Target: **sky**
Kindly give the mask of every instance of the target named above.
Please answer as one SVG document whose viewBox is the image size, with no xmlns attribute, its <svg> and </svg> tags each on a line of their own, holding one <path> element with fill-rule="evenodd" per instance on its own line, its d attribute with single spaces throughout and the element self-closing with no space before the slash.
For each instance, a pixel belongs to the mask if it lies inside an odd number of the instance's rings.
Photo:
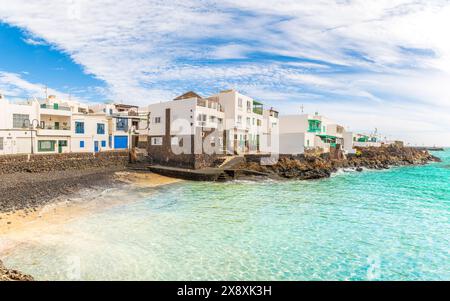
<svg viewBox="0 0 450 301">
<path fill-rule="evenodd" d="M 85 102 L 117 102 L 141 105 L 170 100 L 186 91 L 193 90 L 205 96 L 233 88 L 279 110 L 281 114 L 297 114 L 318 112 L 357 132 L 370 133 L 376 129 L 389 139 L 401 139 L 414 145 L 450 145 L 450 1 L 446 0 L 372 0 L 195 0 L 146 0 L 124 1 L 102 0 L 0 0 L 0 92 L 10 99 L 44 97 L 46 85 L 52 94 Z"/>
</svg>

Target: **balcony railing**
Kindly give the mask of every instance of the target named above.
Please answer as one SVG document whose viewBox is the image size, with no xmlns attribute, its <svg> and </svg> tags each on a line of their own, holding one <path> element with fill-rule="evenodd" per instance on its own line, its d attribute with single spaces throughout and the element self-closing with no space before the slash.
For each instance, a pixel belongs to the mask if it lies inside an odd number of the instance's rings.
<svg viewBox="0 0 450 301">
<path fill-rule="evenodd" d="M 220 104 L 218 102 L 210 100 L 204 99 L 197 99 L 197 105 L 203 107 L 213 109 L 215 109 L 220 112 L 224 112 L 224 110 Z M 214 105 L 216 106 L 213 106 Z"/>
<path fill-rule="evenodd" d="M 43 104 L 42 104 L 39 106 L 43 109 L 59 110 L 62 111 L 71 111 L 71 109 L 70 107 L 62 106 L 54 104 L 55 105 Z"/>
<path fill-rule="evenodd" d="M 51 126 L 47 125 L 45 126 L 40 128 L 40 129 L 45 130 L 53 130 L 70 131 L 71 129 L 71 127 L 67 126 Z"/>
</svg>

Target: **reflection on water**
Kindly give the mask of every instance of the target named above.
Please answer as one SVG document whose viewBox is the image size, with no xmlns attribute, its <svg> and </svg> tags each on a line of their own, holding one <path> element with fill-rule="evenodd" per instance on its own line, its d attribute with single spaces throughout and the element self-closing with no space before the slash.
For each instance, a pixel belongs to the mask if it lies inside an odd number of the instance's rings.
<svg viewBox="0 0 450 301">
<path fill-rule="evenodd" d="M 206 183 L 183 182 L 159 188 L 122 190 L 103 194 L 103 200 L 134 200 L 125 204 L 104 209 L 41 232 L 37 238 L 25 240 L 4 258 L 6 264 L 43 279 L 197 280 L 425 280 L 450 279 L 449 247 L 450 243 L 450 170 L 441 167 L 450 165 L 450 152 L 436 154 L 444 157 L 445 162 L 419 167 L 394 168 L 386 171 L 368 171 L 361 173 L 344 172 L 330 179 L 314 181 Z"/>
</svg>

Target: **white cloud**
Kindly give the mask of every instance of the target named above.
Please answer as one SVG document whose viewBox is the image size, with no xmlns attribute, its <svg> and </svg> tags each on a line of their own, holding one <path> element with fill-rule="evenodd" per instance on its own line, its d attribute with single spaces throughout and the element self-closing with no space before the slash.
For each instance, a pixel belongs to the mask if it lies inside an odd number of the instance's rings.
<svg viewBox="0 0 450 301">
<path fill-rule="evenodd" d="M 45 98 L 46 88 L 48 95 L 58 95 L 59 97 L 67 99 L 70 98 L 74 100 L 82 102 L 87 102 L 83 99 L 77 98 L 70 95 L 66 93 L 47 87 L 43 84 L 39 83 L 32 83 L 22 78 L 21 74 L 12 73 L 8 72 L 0 71 L 0 93 L 6 96 L 10 100 L 20 100 L 22 101 L 33 97 L 40 98 Z"/>
<path fill-rule="evenodd" d="M 450 114 L 447 83 L 450 77 L 450 37 L 447 32 L 450 27 L 450 3 L 444 0 L 421 1 L 389 0 L 372 1 L 362 0 L 337 1 L 295 0 L 235 0 L 213 1 L 176 0 L 172 1 L 149 0 L 125 1 L 100 0 L 94 1 L 80 0 L 58 1 L 54 0 L 16 1 L 0 0 L 0 20 L 29 31 L 28 43 L 45 42 L 66 53 L 88 73 L 106 82 L 107 86 L 102 93 L 115 100 L 142 104 L 169 99 L 187 88 L 204 91 L 233 87 L 243 90 L 282 108 L 289 104 L 310 103 L 332 115 L 336 114 L 355 128 L 362 129 L 376 124 L 390 133 L 448 129 L 445 116 Z M 253 52 L 308 59 L 306 61 L 272 60 L 233 64 L 215 64 L 216 59 L 245 59 Z M 440 119 L 423 121 L 434 109 L 440 114 Z M 12 75 L 3 78 L 3 88 L 7 80 L 27 86 Z M 37 91 L 31 83 L 30 91 Z M 338 68 L 351 68 L 344 72 Z"/>
</svg>

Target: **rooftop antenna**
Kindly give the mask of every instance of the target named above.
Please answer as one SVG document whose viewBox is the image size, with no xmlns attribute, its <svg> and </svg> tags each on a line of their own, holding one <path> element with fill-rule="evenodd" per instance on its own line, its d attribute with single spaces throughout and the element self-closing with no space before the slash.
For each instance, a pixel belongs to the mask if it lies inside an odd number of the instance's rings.
<svg viewBox="0 0 450 301">
<path fill-rule="evenodd" d="M 301 112 L 303 115 L 304 111 L 304 106 L 302 103 L 301 108 Z"/>
</svg>

